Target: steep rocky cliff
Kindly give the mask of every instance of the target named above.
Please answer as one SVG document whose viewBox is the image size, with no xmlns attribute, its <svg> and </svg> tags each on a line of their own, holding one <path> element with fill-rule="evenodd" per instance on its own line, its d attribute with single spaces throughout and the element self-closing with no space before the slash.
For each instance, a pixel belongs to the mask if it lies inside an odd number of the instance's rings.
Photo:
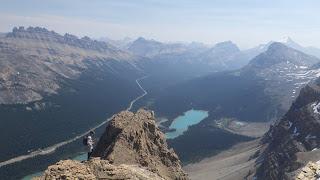
<svg viewBox="0 0 320 180">
<path fill-rule="evenodd" d="M 189 179 L 181 167 L 179 158 L 172 149 L 168 149 L 164 134 L 160 131 L 155 122 L 155 118 L 153 112 L 143 110 L 139 110 L 136 114 L 128 111 L 124 111 L 114 116 L 107 126 L 105 132 L 101 137 L 94 150 L 93 155 L 93 159 L 87 162 L 82 163 L 69 160 L 61 161 L 55 165 L 49 167 L 41 179 L 63 178 L 96 179 L 102 178 L 111 179 L 182 179 Z"/>
<path fill-rule="evenodd" d="M 260 165 L 256 174 L 259 179 L 290 179 L 294 178 L 302 167 L 310 161 L 314 162 L 320 160 L 320 150 L 317 149 L 320 147 L 320 103 L 320 79 L 318 79 L 314 82 L 309 84 L 301 90 L 300 94 L 284 117 L 273 125 L 261 141 L 265 144 L 265 149 L 262 153 L 257 163 Z"/>
</svg>

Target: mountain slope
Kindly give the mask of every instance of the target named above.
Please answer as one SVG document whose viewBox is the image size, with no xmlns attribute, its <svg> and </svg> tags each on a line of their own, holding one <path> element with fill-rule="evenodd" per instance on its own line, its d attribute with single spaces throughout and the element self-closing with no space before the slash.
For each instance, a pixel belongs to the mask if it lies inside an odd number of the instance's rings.
<svg viewBox="0 0 320 180">
<path fill-rule="evenodd" d="M 282 179 L 291 178 L 296 175 L 298 169 L 305 165 L 309 161 L 315 162 L 320 160 L 319 147 L 320 142 L 319 138 L 320 118 L 318 110 L 318 104 L 320 100 L 320 78 L 313 82 L 314 83 L 309 84 L 301 90 L 300 94 L 289 110 L 282 119 L 278 121 L 275 125 L 271 127 L 267 134 L 264 137 L 262 141 L 266 145 L 265 149 L 261 154 L 260 160 L 258 163 L 260 166 L 257 172 L 257 178 L 276 179 Z"/>
<path fill-rule="evenodd" d="M 91 40 L 87 36 L 81 39 L 69 34 L 62 36 L 54 32 L 38 27 L 34 28 L 30 27 L 26 29 L 20 27 L 19 29 L 15 28 L 12 32 L 7 34 L 5 38 L 0 38 L 0 84 L 1 90 L 0 104 L 5 104 L 26 103 L 34 101 L 41 100 L 45 95 L 56 94 L 67 78 L 73 80 L 79 78 L 82 72 L 89 68 L 90 64 L 96 65 L 105 64 L 110 67 L 110 71 L 112 71 L 112 65 L 114 62 L 131 69 L 131 71 L 138 71 L 133 62 L 133 57 L 126 52 L 120 51 L 105 43 Z"/>
</svg>

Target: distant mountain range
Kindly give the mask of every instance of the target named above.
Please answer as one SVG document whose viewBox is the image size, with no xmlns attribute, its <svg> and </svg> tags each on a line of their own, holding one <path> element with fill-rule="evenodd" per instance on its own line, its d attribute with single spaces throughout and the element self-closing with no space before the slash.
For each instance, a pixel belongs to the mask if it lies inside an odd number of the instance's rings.
<svg viewBox="0 0 320 180">
<path fill-rule="evenodd" d="M 272 42 L 246 50 L 240 50 L 237 45 L 230 41 L 222 42 L 210 47 L 199 43 L 166 43 L 140 38 L 133 40 L 114 41 L 109 39 L 95 40 L 88 37 L 79 38 L 70 34 L 61 35 L 43 28 L 35 27 L 24 28 L 19 27 L 8 33 L 0 35 L 0 111 L 1 123 L 6 125 L 0 127 L 0 142 L 7 142 L 0 145 L 0 149 L 4 152 L 0 156 L 1 162 L 66 140 L 84 132 L 102 122 L 108 117 L 126 108 L 131 101 L 142 94 L 140 85 L 149 93 L 134 105 L 133 110 L 143 106 L 156 110 L 158 116 L 167 118 L 163 129 L 167 130 L 173 119 L 182 113 L 193 108 L 209 111 L 209 117 L 200 123 L 189 128 L 184 135 L 169 141 L 170 145 L 176 149 L 182 160 L 186 162 L 212 155 L 240 141 L 246 141 L 252 138 L 231 133 L 219 128 L 216 121 L 231 118 L 246 122 L 264 122 L 275 121 L 286 113 L 302 88 L 320 75 L 320 54 L 318 48 L 303 47 L 289 39 L 284 42 Z M 10 166 L 0 169 L 0 173 L 12 170 Z M 23 168 L 35 163 L 26 161 Z M 136 80 L 145 77 L 138 86 Z M 58 155 L 68 156 L 67 151 Z M 78 146 L 71 148 L 78 150 Z M 263 164 L 264 168 L 269 164 Z M 273 144 L 271 139 L 268 143 Z"/>
<path fill-rule="evenodd" d="M 271 41 L 266 44 L 262 44 L 250 49 L 240 50 L 234 42 L 228 41 L 218 43 L 211 47 L 203 44 L 194 42 L 189 44 L 187 43 L 164 43 L 153 40 L 148 40 L 142 37 L 140 37 L 135 40 L 127 38 L 118 41 L 103 39 L 107 42 L 132 53 L 139 56 L 147 57 L 153 59 L 158 59 L 171 61 L 178 61 L 182 66 L 186 63 L 207 66 L 211 67 L 209 71 L 218 71 L 239 69 L 244 66 L 253 58 L 261 53 L 266 51 L 271 44 L 276 41 Z M 287 46 L 313 56 L 320 58 L 320 49 L 313 47 L 304 47 L 295 42 L 289 37 L 278 41 Z"/>
<path fill-rule="evenodd" d="M 139 38 L 133 42 L 129 45 L 128 50 L 129 51 L 136 55 L 148 57 L 154 60 L 168 61 L 172 62 L 173 61 L 182 66 L 187 65 L 194 65 L 198 66 L 202 64 L 203 68 L 198 70 L 200 71 L 207 68 L 211 72 L 227 70 L 236 69 L 241 67 L 248 63 L 248 62 L 252 57 L 240 51 L 240 50 L 235 44 L 230 41 L 223 42 L 219 43 L 212 47 L 209 47 L 202 44 L 198 44 L 192 43 L 193 44 L 170 43 L 170 44 L 158 42 L 153 40 L 147 40 L 143 38 Z"/>
<path fill-rule="evenodd" d="M 189 103 L 196 107 L 212 110 L 216 117 L 222 116 L 226 113 L 230 116 L 235 116 L 241 120 L 254 121 L 266 121 L 271 120 L 273 116 L 275 119 L 285 113 L 301 88 L 311 80 L 316 78 L 320 70 L 314 65 L 320 62 L 318 58 L 303 53 L 279 43 L 272 43 L 269 47 L 267 51 L 262 53 L 251 60 L 249 64 L 238 70 L 211 74 L 211 75 L 194 79 L 179 85 L 171 87 L 162 95 L 160 95 L 158 105 L 156 104 L 157 110 L 161 111 L 165 110 L 164 104 L 180 102 L 185 102 L 185 108 L 189 108 Z M 257 115 L 256 110 L 248 108 L 251 104 L 253 108 L 262 109 L 267 113 L 265 114 L 260 111 Z M 269 102 L 277 107 L 268 110 L 267 106 L 262 108 Z M 253 91 L 251 95 L 248 91 Z M 253 103 L 248 103 L 249 99 Z M 261 101 L 261 106 L 257 105 Z"/>
<path fill-rule="evenodd" d="M 300 89 L 319 76 L 320 69 L 317 65 L 320 61 L 318 58 L 306 54 L 292 48 L 288 47 L 281 43 L 272 43 L 267 50 L 251 60 L 249 64 L 238 70 L 215 73 L 207 76 L 196 78 L 178 85 L 172 86 L 153 97 L 153 104 L 149 106 L 164 117 L 171 119 L 179 115 L 180 112 L 184 112 L 192 108 L 205 110 L 209 111 L 209 117 L 197 125 L 190 127 L 186 133 L 172 142 L 168 141 L 177 151 L 183 160 L 190 160 L 190 157 L 209 156 L 222 146 L 220 140 L 213 138 L 219 134 L 222 136 L 229 137 L 227 132 L 221 132 L 217 123 L 219 121 L 231 119 L 247 122 L 267 122 L 274 121 L 283 116 L 287 111 L 299 93 Z M 196 138 L 190 138 L 200 134 L 205 133 L 207 137 L 213 137 L 207 139 L 201 136 L 201 140 Z M 227 144 L 237 137 L 225 140 L 223 144 Z M 170 108 L 174 105 L 174 109 Z"/>
</svg>

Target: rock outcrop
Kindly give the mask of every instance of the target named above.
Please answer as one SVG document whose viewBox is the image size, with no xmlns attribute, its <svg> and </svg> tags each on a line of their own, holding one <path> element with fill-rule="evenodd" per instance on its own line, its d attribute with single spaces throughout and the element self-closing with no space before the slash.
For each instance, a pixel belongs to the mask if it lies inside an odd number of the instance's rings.
<svg viewBox="0 0 320 180">
<path fill-rule="evenodd" d="M 81 163 L 76 161 L 67 160 L 58 162 L 57 165 L 49 166 L 44 175 L 39 179 L 126 179 L 163 179 L 167 180 L 176 179 L 183 180 L 188 178 L 182 169 L 180 164 L 180 160 L 173 150 L 168 148 L 164 134 L 160 131 L 155 122 L 155 118 L 153 112 L 140 109 L 136 114 L 128 111 L 124 111 L 114 116 L 107 126 L 105 132 L 101 137 L 94 150 L 93 155 L 94 158 L 89 161 Z"/>
<path fill-rule="evenodd" d="M 261 154 L 258 161 L 259 166 L 257 173 L 258 179 L 293 179 L 299 171 L 299 169 L 306 165 L 310 161 L 320 160 L 320 152 L 318 149 L 320 146 L 320 115 L 319 111 L 320 93 L 320 79 L 318 79 L 314 82 L 309 84 L 301 90 L 300 94 L 289 110 L 283 118 L 274 124 L 267 133 L 262 140 L 262 143 L 265 144 L 265 148 Z"/>
<path fill-rule="evenodd" d="M 100 139 L 93 153 L 93 156 L 100 157 L 109 161 L 116 165 L 125 164 L 138 164 L 144 167 L 166 179 L 185 179 L 186 175 L 182 170 L 180 164 L 180 160 L 173 150 L 168 148 L 164 135 L 155 124 L 155 118 L 152 112 L 144 110 L 139 110 L 136 114 L 126 111 L 120 113 L 114 116 L 108 125 L 105 132 Z"/>
<path fill-rule="evenodd" d="M 121 179 L 144 180 L 150 180 L 148 179 L 157 180 L 164 180 L 155 173 L 151 172 L 136 165 L 120 165 L 118 166 L 110 164 L 108 161 L 97 158 L 94 158 L 89 161 L 82 163 L 77 161 L 69 160 L 61 161 L 54 165 L 49 166 L 42 177 L 35 178 L 35 180 L 41 180 L 64 179 L 73 179 L 86 180 L 107 179 Z"/>
<path fill-rule="evenodd" d="M 320 164 L 318 163 L 309 162 L 306 166 L 302 168 L 300 173 L 297 175 L 295 179 L 298 180 L 315 180 L 320 178 Z"/>
</svg>

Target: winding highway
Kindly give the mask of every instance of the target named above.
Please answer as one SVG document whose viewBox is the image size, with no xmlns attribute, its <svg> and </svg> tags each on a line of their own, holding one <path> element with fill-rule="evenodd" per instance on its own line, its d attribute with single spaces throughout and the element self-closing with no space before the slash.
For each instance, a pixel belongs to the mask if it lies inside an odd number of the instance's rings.
<svg viewBox="0 0 320 180">
<path fill-rule="evenodd" d="M 53 145 L 46 148 L 37 150 L 25 155 L 18 156 L 14 158 L 10 159 L 6 161 L 0 162 L 0 169 L 3 165 L 4 166 L 11 164 L 38 156 L 45 155 L 55 152 L 56 150 L 57 149 L 63 146 L 73 142 L 81 138 L 90 132 L 95 130 L 106 124 L 106 123 L 112 119 L 112 117 L 109 117 L 107 120 L 99 124 L 85 132 L 81 134 L 80 134 L 73 138 L 59 143 Z M 145 76 L 135 80 L 136 83 L 143 93 L 143 94 L 130 101 L 128 108 L 126 108 L 127 111 L 131 110 L 134 104 L 139 100 L 148 94 L 146 90 L 141 86 L 140 81 L 148 77 L 149 76 Z"/>
</svg>

